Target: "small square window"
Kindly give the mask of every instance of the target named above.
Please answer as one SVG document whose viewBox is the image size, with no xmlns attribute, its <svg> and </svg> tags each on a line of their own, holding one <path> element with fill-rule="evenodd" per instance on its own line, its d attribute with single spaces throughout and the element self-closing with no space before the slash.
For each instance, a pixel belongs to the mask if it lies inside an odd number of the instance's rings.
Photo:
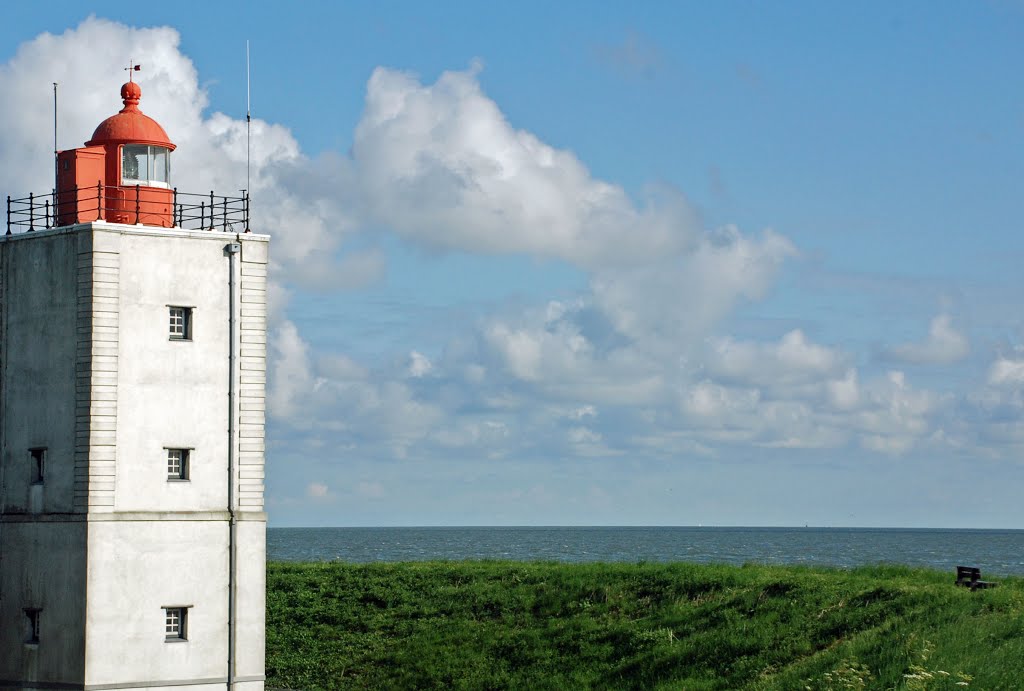
<svg viewBox="0 0 1024 691">
<path fill-rule="evenodd" d="M 27 632 L 26 639 L 26 643 L 33 644 L 38 644 L 40 641 L 40 628 L 41 610 L 37 608 L 27 608 L 24 610 L 26 617 L 26 628 Z"/>
<path fill-rule="evenodd" d="M 181 448 L 167 448 L 167 480 L 189 480 L 189 470 L 190 450 Z"/>
<path fill-rule="evenodd" d="M 188 307 L 169 306 L 169 336 L 171 340 L 191 340 L 192 336 L 192 308 Z"/>
<path fill-rule="evenodd" d="M 47 448 L 34 448 L 29 450 L 31 462 L 31 466 L 32 484 L 43 484 L 45 475 L 46 455 Z"/>
<path fill-rule="evenodd" d="M 187 640 L 187 619 L 188 609 L 185 607 L 172 607 L 168 608 L 164 608 L 165 614 L 165 639 L 169 641 L 176 640 Z"/>
</svg>

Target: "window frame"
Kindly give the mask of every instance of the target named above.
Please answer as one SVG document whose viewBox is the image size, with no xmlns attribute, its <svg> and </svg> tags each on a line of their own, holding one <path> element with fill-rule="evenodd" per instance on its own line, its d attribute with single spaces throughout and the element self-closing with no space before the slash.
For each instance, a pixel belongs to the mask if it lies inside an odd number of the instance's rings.
<svg viewBox="0 0 1024 691">
<path fill-rule="evenodd" d="M 31 607 L 22 609 L 28 620 L 26 625 L 27 633 L 25 643 L 29 645 L 38 645 L 40 642 L 41 608 L 35 607 Z"/>
<path fill-rule="evenodd" d="M 188 611 L 191 606 L 179 606 L 163 607 L 165 627 L 165 642 L 184 642 L 188 641 Z M 172 624 L 172 616 L 175 620 Z"/>
<path fill-rule="evenodd" d="M 46 459 L 48 447 L 29 447 L 30 469 L 32 474 L 31 485 L 43 485 L 45 482 Z"/>
<path fill-rule="evenodd" d="M 164 449 L 166 453 L 166 458 L 167 482 L 186 482 L 190 481 L 192 453 L 193 447 L 171 446 L 166 446 Z M 180 454 L 178 460 L 178 470 L 176 474 L 172 474 L 172 462 L 171 453 L 177 452 Z"/>
<path fill-rule="evenodd" d="M 124 187 L 142 186 L 164 188 L 170 189 L 171 164 L 170 160 L 171 148 L 162 146 L 142 144 L 122 144 L 120 154 L 120 184 Z M 126 154 L 146 155 L 146 175 L 142 176 L 140 171 L 136 171 L 139 177 L 130 177 L 126 175 Z M 160 155 L 164 160 L 163 181 L 154 176 L 156 169 L 155 162 Z M 144 154 L 140 149 L 145 149 Z"/>
<path fill-rule="evenodd" d="M 168 304 L 168 340 L 173 341 L 192 341 L 193 327 L 194 307 L 185 305 L 175 304 L 176 305 Z M 176 321 L 175 310 L 180 310 L 180 326 Z"/>
</svg>

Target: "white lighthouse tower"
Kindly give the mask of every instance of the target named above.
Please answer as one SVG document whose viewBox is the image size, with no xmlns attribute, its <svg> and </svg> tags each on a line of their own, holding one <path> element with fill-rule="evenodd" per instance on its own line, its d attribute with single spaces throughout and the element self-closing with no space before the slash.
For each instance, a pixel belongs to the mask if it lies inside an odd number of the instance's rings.
<svg viewBox="0 0 1024 691">
<path fill-rule="evenodd" d="M 267 236 L 249 233 L 249 198 L 179 193 L 170 175 L 173 146 L 161 126 L 138 110 L 142 90 L 131 80 L 121 90 L 125 108 L 100 124 L 85 147 L 59 153 L 57 189 L 51 194 L 7 200 L 7 234 L 0 236 L 0 688 L 35 689 L 263 689 L 265 604 L 264 426 Z"/>
</svg>

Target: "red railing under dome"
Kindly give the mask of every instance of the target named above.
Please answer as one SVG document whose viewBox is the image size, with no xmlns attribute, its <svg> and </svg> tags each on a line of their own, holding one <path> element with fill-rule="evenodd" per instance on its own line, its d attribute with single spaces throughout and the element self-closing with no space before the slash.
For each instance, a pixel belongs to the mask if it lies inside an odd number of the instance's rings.
<svg viewBox="0 0 1024 691">
<path fill-rule="evenodd" d="M 147 193 L 153 188 L 142 186 L 97 185 L 19 198 L 7 197 L 7 235 L 22 231 L 27 232 L 96 221 L 160 227 L 166 227 L 169 218 L 171 227 L 194 230 L 237 232 L 249 232 L 250 200 L 246 190 L 242 190 L 240 196 L 234 197 L 180 192 L 175 187 L 169 195 L 164 194 L 157 198 Z"/>
</svg>

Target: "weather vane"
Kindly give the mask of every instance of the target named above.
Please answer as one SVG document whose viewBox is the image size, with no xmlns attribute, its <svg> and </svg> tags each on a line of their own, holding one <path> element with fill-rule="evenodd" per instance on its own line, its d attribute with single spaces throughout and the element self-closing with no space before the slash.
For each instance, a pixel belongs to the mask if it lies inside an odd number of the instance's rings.
<svg viewBox="0 0 1024 691">
<path fill-rule="evenodd" d="M 141 70 L 141 65 L 130 61 L 129 66 L 123 69 L 129 72 L 129 81 L 133 81 L 132 76 L 133 78 L 132 72 L 136 72 Z"/>
</svg>

